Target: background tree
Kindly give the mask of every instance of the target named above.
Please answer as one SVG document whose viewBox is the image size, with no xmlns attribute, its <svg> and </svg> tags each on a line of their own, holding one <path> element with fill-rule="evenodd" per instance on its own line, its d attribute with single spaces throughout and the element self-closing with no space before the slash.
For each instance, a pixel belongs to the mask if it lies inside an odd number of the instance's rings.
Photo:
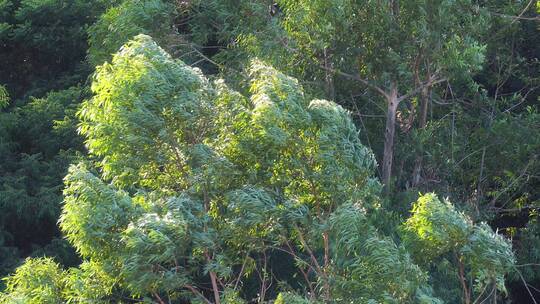
<svg viewBox="0 0 540 304">
<path fill-rule="evenodd" d="M 70 248 L 59 236 L 59 231 L 56 224 L 60 210 L 62 180 L 68 166 L 76 157 L 76 149 L 82 149 L 82 142 L 76 135 L 76 124 L 75 119 L 76 101 L 81 99 L 82 92 L 78 87 L 58 92 L 51 92 L 44 98 L 34 98 L 26 105 L 12 109 L 8 112 L 1 112 L 0 140 L 1 161 L 0 169 L 2 173 L 0 177 L 0 207 L 2 211 L 0 217 L 0 272 L 5 273 L 17 264 L 19 258 L 35 254 L 48 254 L 57 258 L 68 265 L 77 265 L 78 259 Z"/>
<path fill-rule="evenodd" d="M 424 126 L 427 118 L 427 100 L 430 88 L 440 82 L 465 75 L 465 80 L 482 65 L 484 48 L 478 40 L 481 30 L 487 26 L 487 16 L 482 8 L 468 1 L 450 2 L 441 1 L 415 2 L 384 1 L 380 2 L 357 2 L 351 1 L 329 2 L 313 1 L 299 2 L 277 1 L 283 13 L 281 24 L 285 37 L 277 37 L 274 45 L 296 55 L 286 57 L 293 61 L 285 61 L 285 68 L 294 65 L 315 80 L 324 79 L 328 96 L 349 97 L 350 87 L 335 86 L 334 78 L 338 77 L 353 81 L 385 100 L 386 120 L 384 135 L 384 150 L 381 163 L 383 183 L 390 184 L 398 107 L 401 102 L 421 94 L 418 115 L 413 115 L 411 123 L 418 119 L 420 128 Z"/>
<path fill-rule="evenodd" d="M 100 65 L 106 61 L 110 60 L 111 56 L 124 44 L 138 34 L 149 34 L 157 37 L 161 40 L 166 41 L 172 37 L 173 31 L 172 21 L 174 9 L 174 6 L 165 1 L 157 0 L 132 0 L 130 1 L 116 1 L 117 5 L 111 5 L 109 9 L 88 29 L 88 62 L 93 67 Z"/>
<path fill-rule="evenodd" d="M 0 63 L 3 72 L 0 76 L 0 83 L 6 85 L 13 99 L 32 96 L 41 97 L 51 90 L 61 90 L 77 84 L 85 79 L 86 75 L 90 72 L 83 62 L 87 47 L 87 29 L 96 19 L 110 2 L 101 0 L 87 1 L 74 1 L 52 0 L 39 1 L 27 0 L 18 1 L 4 0 L 0 2 Z"/>
</svg>

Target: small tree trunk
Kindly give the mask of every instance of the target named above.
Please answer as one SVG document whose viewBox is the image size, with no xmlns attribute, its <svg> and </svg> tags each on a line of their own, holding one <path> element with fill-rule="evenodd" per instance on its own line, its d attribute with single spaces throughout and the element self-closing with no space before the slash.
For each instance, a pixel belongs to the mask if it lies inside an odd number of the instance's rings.
<svg viewBox="0 0 540 304">
<path fill-rule="evenodd" d="M 325 274 L 324 292 L 324 296 L 325 300 L 329 302 L 331 300 L 331 296 L 330 285 L 328 280 L 328 276 L 327 272 L 329 271 L 329 266 L 330 262 L 329 257 L 329 236 L 328 232 L 325 231 L 323 234 L 324 256 L 324 268 L 323 270 Z"/>
<path fill-rule="evenodd" d="M 389 192 L 392 171 L 392 167 L 394 148 L 395 127 L 396 121 L 396 117 L 397 109 L 399 104 L 399 100 L 397 96 L 397 86 L 394 84 L 392 87 L 390 94 L 387 95 L 387 112 L 386 116 L 385 137 L 384 143 L 383 164 L 383 181 L 385 185 L 386 191 Z"/>
<path fill-rule="evenodd" d="M 327 95 L 329 99 L 334 100 L 335 98 L 335 93 L 333 76 L 334 74 L 330 72 L 333 68 L 333 65 L 330 60 L 330 56 L 329 52 L 325 47 L 324 52 L 324 58 L 323 58 L 325 70 L 325 90 Z"/>
<path fill-rule="evenodd" d="M 214 295 L 215 304 L 220 304 L 220 299 L 219 288 L 217 284 L 216 273 L 211 271 L 210 274 L 211 281 L 213 293 Z"/>
<path fill-rule="evenodd" d="M 429 87 L 425 87 L 421 92 L 421 102 L 420 107 L 421 109 L 420 114 L 419 125 L 419 129 L 424 129 L 427 123 L 427 114 L 428 110 L 429 96 L 430 92 Z M 412 182 L 412 186 L 415 187 L 419 185 L 421 177 L 422 165 L 423 161 L 423 157 L 421 154 L 416 157 L 413 173 Z"/>
<path fill-rule="evenodd" d="M 457 253 L 454 253 L 458 266 L 459 274 L 458 272 L 459 279 L 461 283 L 463 291 L 463 300 L 464 304 L 471 304 L 471 296 L 470 291 L 467 285 L 467 281 L 465 275 L 465 267 L 460 256 L 459 257 Z"/>
</svg>

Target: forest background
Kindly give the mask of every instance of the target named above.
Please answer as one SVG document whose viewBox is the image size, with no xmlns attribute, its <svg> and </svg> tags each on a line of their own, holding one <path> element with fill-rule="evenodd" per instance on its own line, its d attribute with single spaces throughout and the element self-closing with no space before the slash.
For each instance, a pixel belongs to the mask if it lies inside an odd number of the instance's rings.
<svg viewBox="0 0 540 304">
<path fill-rule="evenodd" d="M 535 1 L 469 0 L 383 1 L 151 0 L 0 0 L 0 268 L 2 300 L 7 303 L 132 302 L 182 303 L 187 302 L 338 302 L 455 303 L 537 303 L 540 299 L 540 61 L 539 3 Z M 185 168 L 194 176 L 185 177 L 160 159 L 161 148 L 143 145 L 163 135 L 149 132 L 131 140 L 134 152 L 118 144 L 122 135 L 99 128 L 104 125 L 139 136 L 135 120 L 150 130 L 155 125 L 142 112 L 155 116 L 152 106 L 130 96 L 136 93 L 173 110 L 178 92 L 189 94 L 196 104 L 183 104 L 179 121 L 172 118 L 166 128 L 188 143 L 180 149 L 186 156 Z M 111 213 L 127 223 L 150 210 L 143 201 L 158 200 L 164 214 L 173 209 L 159 189 L 191 196 L 182 208 L 197 210 L 196 198 L 210 194 L 224 206 L 183 215 L 178 227 L 152 226 L 137 231 L 87 230 Z M 341 154 L 311 166 L 316 191 L 311 192 L 298 175 L 312 158 L 307 150 Z M 155 254 L 173 247 L 174 255 L 189 256 L 184 278 L 151 267 L 169 267 L 173 258 Z M 135 203 L 102 209 L 90 196 L 85 210 L 85 185 L 93 185 L 103 201 L 123 201 L 129 196 Z M 150 84 L 129 78 L 135 65 L 150 66 Z M 198 155 L 189 144 L 199 135 L 214 152 Z M 272 115 L 252 110 L 266 97 L 278 108 Z M 99 241 L 116 239 L 131 249 L 115 257 L 116 249 Z M 109 101 L 111 113 L 127 111 L 115 125 L 101 111 Z M 151 231 L 159 231 L 176 245 L 151 240 Z M 200 248 L 219 245 L 222 251 L 209 253 Z M 195 132 L 208 127 L 209 120 L 219 131 Z M 261 147 L 228 143 L 258 141 Z M 266 134 L 245 131 L 242 122 Z M 309 132 L 327 132 L 326 137 L 308 137 Z M 198 189 L 213 177 L 213 189 Z M 342 201 L 363 201 L 362 212 L 354 205 Z M 334 166 L 317 177 L 317 167 Z M 161 87 L 160 77 L 166 78 L 172 87 Z M 356 223 L 358 232 L 342 225 Z M 132 277 L 149 270 L 148 278 Z M 289 141 L 280 144 L 280 130 Z M 286 204 L 295 200 L 306 208 Z M 203 231 L 212 236 L 194 237 Z M 335 103 L 316 103 L 321 98 Z"/>
</svg>

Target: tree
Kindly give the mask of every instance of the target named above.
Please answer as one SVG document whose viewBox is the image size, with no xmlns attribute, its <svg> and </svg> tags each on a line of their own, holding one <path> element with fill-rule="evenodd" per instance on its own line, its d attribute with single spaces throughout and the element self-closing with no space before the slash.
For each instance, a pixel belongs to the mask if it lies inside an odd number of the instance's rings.
<svg viewBox="0 0 540 304">
<path fill-rule="evenodd" d="M 451 259 L 456 266 L 457 274 L 463 294 L 463 303 L 467 304 L 496 297 L 496 290 L 506 293 L 505 280 L 504 275 L 512 270 L 515 260 L 511 244 L 501 236 L 493 232 L 489 226 L 484 223 L 475 224 L 464 214 L 456 211 L 453 205 L 447 201 L 442 203 L 434 194 L 428 194 L 420 197 L 413 207 L 412 214 L 404 224 L 405 238 L 408 247 L 416 258 L 428 263 L 446 264 L 440 260 Z M 448 288 L 449 282 L 442 282 L 444 288 Z"/>
<path fill-rule="evenodd" d="M 386 105 L 386 119 L 384 135 L 384 150 L 382 160 L 382 178 L 385 185 L 389 186 L 391 181 L 397 115 L 400 104 L 404 101 L 411 101 L 410 109 L 416 108 L 413 99 L 420 93 L 419 111 L 411 110 L 412 123 L 417 120 L 420 128 L 426 127 L 429 91 L 439 83 L 447 81 L 470 81 L 472 75 L 481 68 L 484 56 L 485 47 L 479 39 L 480 34 L 487 25 L 488 19 L 484 8 L 470 1 L 352 1 L 276 1 L 282 11 L 282 30 L 277 30 L 273 43 L 277 50 L 264 51 L 263 47 L 254 47 L 260 54 L 275 58 L 271 52 L 289 53 L 274 61 L 281 63 L 280 67 L 298 70 L 310 80 L 324 80 L 327 93 L 331 98 L 343 90 L 344 98 L 349 98 L 349 91 L 359 92 L 334 81 L 335 77 L 344 78 L 360 85 L 384 100 Z M 266 37 L 244 38 L 248 45 L 258 44 L 265 45 Z"/>
<path fill-rule="evenodd" d="M 299 203 L 317 214 L 322 225 L 341 202 L 367 199 L 376 183 L 368 176 L 374 165 L 373 156 L 358 141 L 354 126 L 343 109 L 327 101 L 307 101 L 296 81 L 258 63 L 252 67 L 251 101 L 227 88 L 221 81 L 213 86 L 198 72 L 173 59 L 145 36 L 139 36 L 114 56 L 112 63 L 99 67 L 92 88 L 96 95 L 91 101 L 85 103 L 81 111 L 81 133 L 87 136 L 88 151 L 103 158 L 100 165 L 104 177 L 113 180 L 118 187 L 141 187 L 153 193 L 147 200 L 151 205 L 163 200 L 182 205 L 168 211 L 177 214 L 179 210 L 192 210 L 193 214 L 183 216 L 192 219 L 193 231 L 186 231 L 186 246 L 194 253 L 185 255 L 194 261 L 186 264 L 204 264 L 213 290 L 213 301 L 219 302 L 221 289 L 232 284 L 228 275 L 233 265 L 218 265 L 239 255 L 251 259 L 248 252 L 263 254 L 268 245 L 263 241 L 255 239 L 253 249 L 236 239 L 237 224 L 256 235 L 283 230 L 272 214 L 280 214 Z M 327 269 L 330 265 L 329 230 L 324 228 L 314 240 L 307 239 L 308 228 L 300 226 L 310 222 L 299 223 L 293 230 L 300 245 L 306 249 L 317 272 L 324 277 L 325 293 L 329 292 Z M 75 193 L 67 196 L 66 212 L 62 219 L 62 227 L 84 257 L 92 257 L 83 245 L 95 252 L 122 252 L 118 249 L 97 248 L 98 240 L 88 240 L 79 246 L 74 240 L 80 237 L 79 218 L 90 218 L 80 214 L 85 205 L 78 201 L 84 197 Z M 155 287 L 137 285 L 132 289 L 149 293 L 172 292 L 159 286 Z M 320 242 L 325 253 L 322 265 L 317 261 L 311 248 Z M 263 301 L 268 278 L 262 278 L 260 296 Z M 197 290 L 189 276 L 183 288 Z M 79 183 L 68 182 L 67 195 Z M 233 255 L 225 245 L 233 243 L 237 247 Z M 285 231 L 272 233 L 276 243 Z M 127 214 L 137 207 L 126 202 Z M 173 260 L 169 257 L 164 262 L 169 268 Z M 224 207 L 228 212 L 211 215 Z M 127 221 L 124 225 L 111 230 L 126 229 Z M 126 253 L 124 258 L 133 258 L 133 253 Z M 182 284 L 166 284 L 176 288 Z M 102 214 L 112 214 L 107 208 Z M 71 205 L 76 209 L 69 213 Z M 118 218 L 114 223 L 122 225 Z"/>
<path fill-rule="evenodd" d="M 59 230 L 56 224 L 60 211 L 60 204 L 62 200 L 62 180 L 70 163 L 77 157 L 77 152 L 83 149 L 82 141 L 76 134 L 76 120 L 75 115 L 78 102 L 84 95 L 80 88 L 74 87 L 60 92 L 51 92 L 44 98 L 33 98 L 24 105 L 17 107 L 10 106 L 6 111 L 0 112 L 0 183 L 0 242 L 0 273 L 5 274 L 11 271 L 24 257 L 47 253 L 67 265 L 74 265 L 78 263 L 78 259 L 71 248 L 59 236 Z"/>
<path fill-rule="evenodd" d="M 7 281 L 9 287 L 3 299 L 26 297 L 52 297 L 58 301 L 104 302 L 124 298 L 164 303 L 183 300 L 211 303 L 241 303 L 252 299 L 250 281 L 255 279 L 255 302 L 266 302 L 274 294 L 277 300 L 302 303 L 337 302 L 439 303 L 428 283 L 429 273 L 413 260 L 422 261 L 423 251 L 416 257 L 410 254 L 436 244 L 426 245 L 422 225 L 439 228 L 441 218 L 460 218 L 449 204 L 444 205 L 431 196 L 421 201 L 409 221 L 410 249 L 378 230 L 377 221 L 386 216 L 378 197 L 381 187 L 373 175 L 375 163 L 372 153 L 360 143 L 357 131 L 347 111 L 330 101 L 308 99 L 297 81 L 258 61 L 253 62 L 250 72 L 249 97 L 228 88 L 223 80 L 209 81 L 200 72 L 171 57 L 148 36 L 138 35 L 113 56 L 112 62 L 98 67 L 92 86 L 93 98 L 84 102 L 79 114 L 81 121 L 79 130 L 85 137 L 90 154 L 99 160 L 95 169 L 90 162 L 73 165 L 65 179 L 64 204 L 60 224 L 62 231 L 84 260 L 80 267 L 63 271 L 48 260 L 30 260 Z M 496 282 L 499 288 L 513 256 L 508 243 L 485 226 L 474 226 L 464 219 L 471 267 L 466 275 L 480 280 L 479 286 Z M 275 273 L 269 255 L 282 252 L 295 262 L 294 271 L 304 282 L 279 295 Z M 34 263 L 41 263 L 46 271 L 38 276 L 49 282 L 50 278 L 65 277 L 60 283 L 31 284 L 36 278 L 26 271 Z M 420 210 L 427 207 L 442 211 L 438 213 Z M 455 244 L 443 234 L 441 242 Z"/>
<path fill-rule="evenodd" d="M 138 34 L 148 34 L 157 37 L 161 40 L 166 41 L 172 37 L 173 31 L 172 21 L 174 10 L 173 6 L 166 1 L 156 0 L 126 0 L 124 1 L 113 1 L 107 11 L 101 15 L 95 23 L 91 25 L 88 31 L 88 62 L 93 67 L 100 65 L 106 61 L 110 60 L 111 56 L 118 51 L 121 46 Z"/>
</svg>

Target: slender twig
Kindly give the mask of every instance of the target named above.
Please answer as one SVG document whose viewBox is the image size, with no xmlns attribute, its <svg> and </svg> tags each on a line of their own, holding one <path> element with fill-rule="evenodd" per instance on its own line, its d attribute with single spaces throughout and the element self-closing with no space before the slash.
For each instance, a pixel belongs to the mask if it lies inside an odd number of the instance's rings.
<svg viewBox="0 0 540 304">
<path fill-rule="evenodd" d="M 487 283 L 483 288 L 478 296 L 473 302 L 473 304 L 478 302 L 481 298 L 481 297 L 484 293 L 488 286 Z M 485 298 L 489 298 L 489 297 L 493 292 L 492 290 L 491 293 Z M 484 302 L 483 300 L 482 303 Z"/>
<path fill-rule="evenodd" d="M 310 289 L 311 295 L 313 298 L 315 295 L 315 293 L 313 288 L 312 283 L 309 279 L 308 274 L 304 271 L 302 267 L 298 267 L 304 278 L 307 284 L 309 289 Z M 290 254 L 297 260 L 301 260 L 300 259 L 296 254 L 294 251 L 293 247 L 291 246 L 289 241 L 287 240 L 285 243 L 289 249 L 290 250 Z M 308 264 L 309 268 L 310 267 L 312 266 Z"/>
<path fill-rule="evenodd" d="M 153 294 L 154 296 L 160 304 L 165 304 L 165 303 L 161 298 L 155 291 Z"/>
<path fill-rule="evenodd" d="M 524 284 L 524 285 L 530 296 L 534 304 L 537 304 L 536 300 L 529 288 L 527 283 L 520 271 L 515 267 L 514 268 L 514 269 L 518 274 Z"/>
<path fill-rule="evenodd" d="M 388 99 L 389 94 L 385 91 L 376 85 L 372 83 L 368 80 L 361 77 L 360 76 L 347 73 L 331 68 L 323 66 L 321 66 L 321 68 L 328 71 L 336 74 L 350 79 L 355 80 L 373 89 L 384 97 Z"/>
<path fill-rule="evenodd" d="M 479 303 L 482 304 L 489 299 L 492 294 L 496 291 L 496 285 L 494 285 L 494 289 L 493 287 L 491 291 L 482 302 Z"/>
<path fill-rule="evenodd" d="M 540 264 L 536 263 L 526 263 L 528 264 L 513 265 L 516 267 L 523 267 L 536 266 L 540 266 Z"/>
<path fill-rule="evenodd" d="M 208 304 L 212 304 L 204 295 L 195 288 L 193 286 L 189 285 L 185 285 L 185 289 L 186 288 L 192 292 L 199 297 Z"/>
<path fill-rule="evenodd" d="M 513 19 L 514 21 L 517 20 L 527 20 L 536 21 L 540 21 L 540 16 L 532 17 L 514 16 L 500 13 L 494 12 L 490 12 L 491 14 L 502 17 Z"/>
<path fill-rule="evenodd" d="M 417 95 L 422 90 L 427 87 L 431 87 L 436 85 L 437 84 L 447 81 L 447 79 L 446 78 L 436 79 L 436 77 L 432 78 L 426 82 L 419 85 L 419 86 L 409 93 L 405 94 L 398 98 L 398 102 L 400 102 L 413 96 Z"/>
<path fill-rule="evenodd" d="M 305 240 L 302 233 L 300 229 L 295 225 L 296 230 L 297 230 L 300 241 L 305 250 L 307 251 L 311 259 L 318 271 L 318 272 L 323 273 L 322 268 L 316 258 L 313 252 Z"/>
<path fill-rule="evenodd" d="M 507 191 L 518 181 L 524 176 L 527 171 L 528 167 L 531 165 L 532 161 L 536 159 L 536 154 L 527 164 L 524 168 L 519 176 L 517 177 L 507 186 L 492 199 L 489 205 L 494 206 L 496 201 L 497 201 L 500 196 Z M 499 208 L 503 208 L 506 206 L 507 202 L 504 204 Z"/>
<path fill-rule="evenodd" d="M 246 257 L 245 257 L 240 270 L 239 274 L 237 278 L 233 289 L 236 290 L 243 274 L 244 269 L 246 265 L 247 261 L 249 257 L 249 250 L 246 254 Z"/>
</svg>

